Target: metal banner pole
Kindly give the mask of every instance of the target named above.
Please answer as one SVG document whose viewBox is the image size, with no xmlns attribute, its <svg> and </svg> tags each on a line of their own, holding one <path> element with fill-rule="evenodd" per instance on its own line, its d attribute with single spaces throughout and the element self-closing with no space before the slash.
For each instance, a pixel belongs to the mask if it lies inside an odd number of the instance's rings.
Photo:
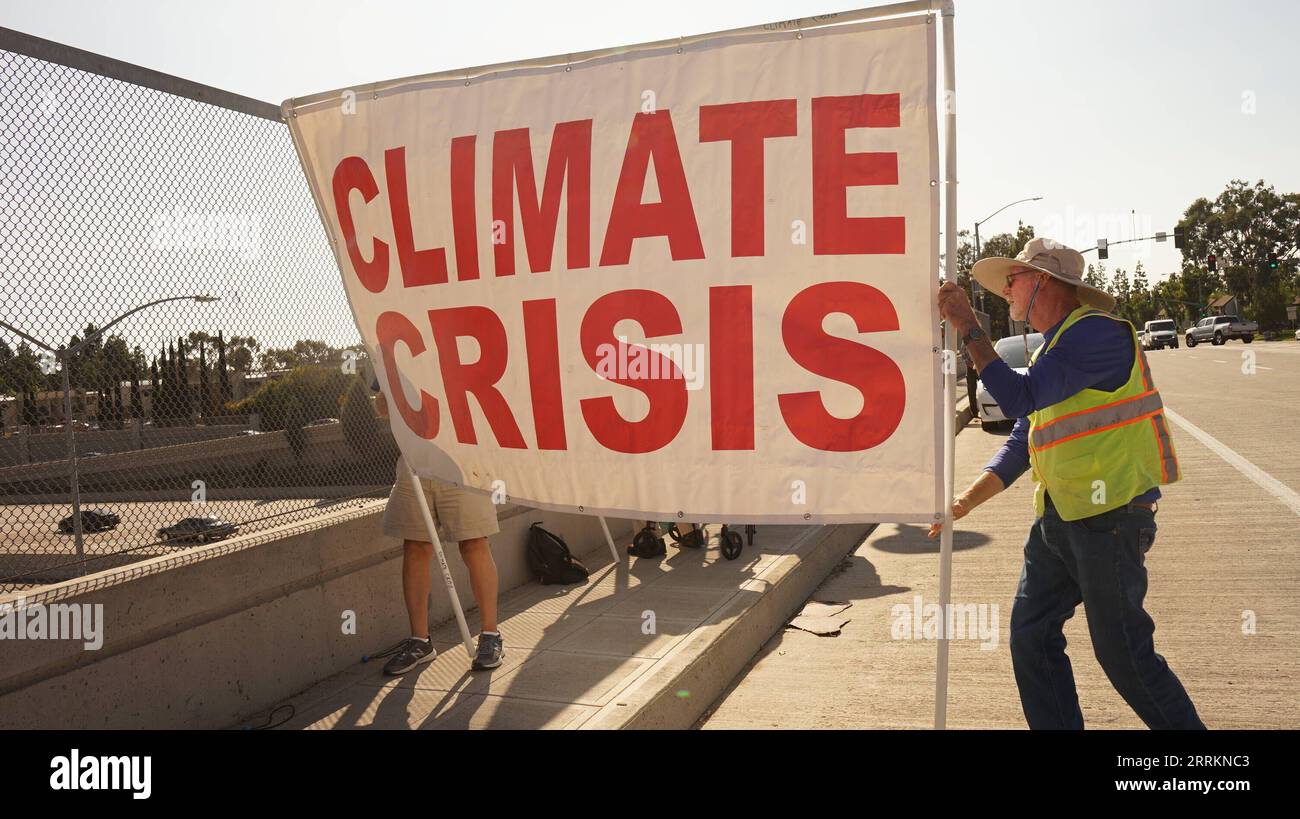
<svg viewBox="0 0 1300 819">
<path fill-rule="evenodd" d="M 433 544 L 437 558 L 469 658 L 473 660 L 475 653 L 473 643 L 462 607 L 459 600 L 453 580 L 422 485 L 413 470 L 406 464 L 407 476 L 410 481 L 429 535 L 429 540 Z"/>
<path fill-rule="evenodd" d="M 605 518 L 602 516 L 598 516 L 599 521 L 612 556 L 615 566 L 620 562 L 620 556 L 613 540 Z"/>
<path fill-rule="evenodd" d="M 940 541 L 939 602 L 944 624 L 937 646 L 935 707 L 934 728 L 946 729 L 947 688 L 950 640 L 948 615 L 951 591 L 953 525 L 952 504 L 955 482 L 955 455 L 956 345 L 951 322 L 945 324 L 944 345 L 948 358 L 944 371 L 944 466 L 945 470 L 943 524 Z M 948 280 L 956 281 L 957 239 L 957 200 L 954 36 L 954 8 L 952 0 L 946 0 L 941 11 L 944 61 L 945 149 L 945 249 Z"/>
</svg>

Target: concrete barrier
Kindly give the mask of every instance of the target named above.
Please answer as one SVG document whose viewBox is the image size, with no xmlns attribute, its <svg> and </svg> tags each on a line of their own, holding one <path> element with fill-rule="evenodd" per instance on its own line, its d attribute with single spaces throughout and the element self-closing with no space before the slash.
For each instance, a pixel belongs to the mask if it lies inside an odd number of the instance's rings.
<svg viewBox="0 0 1300 819">
<path fill-rule="evenodd" d="M 88 651 L 79 640 L 7 639 L 0 641 L 5 660 L 0 666 L 0 729 L 35 728 L 219 728 L 240 722 L 409 635 L 400 584 L 401 543 L 379 532 L 384 499 L 304 523 L 266 531 L 58 584 L 25 598 L 22 593 L 0 597 L 0 606 L 66 604 L 101 606 L 102 647 Z M 508 506 L 499 511 L 502 531 L 491 539 L 503 592 L 529 581 L 524 546 L 529 525 L 536 520 L 564 537 L 577 557 L 607 548 L 597 518 Z M 454 543 L 443 544 L 465 608 L 474 606 L 467 575 Z M 436 566 L 431 621 L 440 623 L 453 615 Z M 616 534 L 629 528 L 628 521 L 609 520 Z M 355 634 L 344 633 L 347 619 L 355 621 Z"/>
<path fill-rule="evenodd" d="M 247 469 L 261 465 L 271 469 L 286 468 L 324 468 L 356 457 L 344 436 L 341 423 L 304 428 L 305 442 L 301 459 L 294 455 L 283 430 L 246 437 L 222 433 L 205 440 L 108 454 L 78 461 L 79 474 L 86 480 L 105 479 L 139 480 L 139 475 L 146 474 L 156 479 L 189 477 L 206 468 Z M 69 467 L 67 459 L 0 468 L 0 494 L 30 495 L 32 486 L 40 486 L 42 481 L 68 481 Z M 380 441 L 392 437 L 384 421 L 377 433 Z M 55 497 L 67 496 L 63 493 L 50 493 Z"/>
</svg>

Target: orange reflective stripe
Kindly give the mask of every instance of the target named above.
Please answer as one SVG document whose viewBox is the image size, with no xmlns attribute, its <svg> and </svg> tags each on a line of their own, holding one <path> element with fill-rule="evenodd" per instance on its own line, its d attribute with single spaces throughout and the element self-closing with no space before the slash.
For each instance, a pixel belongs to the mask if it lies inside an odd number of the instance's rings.
<svg viewBox="0 0 1300 819">
<path fill-rule="evenodd" d="M 1157 417 L 1151 417 L 1152 426 L 1156 436 L 1157 444 L 1160 456 L 1161 468 L 1161 483 L 1165 484 L 1169 483 L 1169 477 L 1163 442 L 1161 439 L 1161 435 Z"/>
<path fill-rule="evenodd" d="M 1162 413 L 1152 418 L 1152 423 L 1156 433 L 1157 443 L 1161 460 L 1162 482 L 1167 483 L 1179 480 L 1181 476 L 1177 460 L 1173 453 L 1166 421 Z"/>
<path fill-rule="evenodd" d="M 1132 418 L 1127 418 L 1114 423 L 1093 429 L 1089 429 L 1066 436 L 1032 448 L 1041 451 L 1084 436 L 1095 434 L 1150 418 L 1160 414 L 1164 408 L 1160 408 Z"/>
<path fill-rule="evenodd" d="M 1154 387 L 1148 362 L 1143 350 L 1141 350 L 1140 343 L 1137 347 L 1137 354 L 1139 358 L 1141 367 L 1141 372 L 1145 389 L 1150 390 L 1154 389 Z"/>
<path fill-rule="evenodd" d="M 1138 395 L 1095 407 L 1092 407 L 1066 414 L 1053 419 L 1038 426 L 1037 429 L 1046 429 L 1062 421 L 1078 416 L 1095 412 L 1099 410 L 1128 402 L 1140 400 L 1154 393 L 1154 390 L 1149 390 Z"/>
<path fill-rule="evenodd" d="M 1068 440 L 1093 431 L 1115 427 L 1121 423 L 1138 421 L 1164 408 L 1161 398 L 1155 390 L 1133 397 L 1119 400 L 1061 417 L 1041 426 L 1032 426 L 1030 432 L 1030 446 L 1041 450 L 1064 440 Z"/>
</svg>

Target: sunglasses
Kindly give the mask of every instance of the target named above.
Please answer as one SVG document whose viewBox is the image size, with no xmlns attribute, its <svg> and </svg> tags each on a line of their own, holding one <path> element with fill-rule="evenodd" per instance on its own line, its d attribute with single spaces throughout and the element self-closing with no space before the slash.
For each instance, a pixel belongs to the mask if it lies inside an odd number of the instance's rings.
<svg viewBox="0 0 1300 819">
<path fill-rule="evenodd" d="M 1006 287 L 1009 288 L 1012 286 L 1012 280 L 1018 276 L 1040 272 L 1035 270 L 1021 270 L 1014 273 L 1008 274 L 1006 277 Z"/>
</svg>

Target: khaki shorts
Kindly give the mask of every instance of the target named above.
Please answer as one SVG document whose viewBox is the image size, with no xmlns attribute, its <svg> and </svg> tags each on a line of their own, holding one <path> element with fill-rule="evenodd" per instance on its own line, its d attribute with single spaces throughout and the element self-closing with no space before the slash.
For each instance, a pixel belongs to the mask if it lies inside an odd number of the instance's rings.
<svg viewBox="0 0 1300 819">
<path fill-rule="evenodd" d="M 499 532 L 496 508 L 489 495 L 455 486 L 446 482 L 421 479 L 426 499 L 435 522 L 442 530 L 441 537 L 457 542 L 490 536 Z M 404 458 L 398 457 L 396 477 L 383 518 L 383 531 L 385 535 L 406 540 L 428 542 L 430 538 L 407 472 Z"/>
</svg>

